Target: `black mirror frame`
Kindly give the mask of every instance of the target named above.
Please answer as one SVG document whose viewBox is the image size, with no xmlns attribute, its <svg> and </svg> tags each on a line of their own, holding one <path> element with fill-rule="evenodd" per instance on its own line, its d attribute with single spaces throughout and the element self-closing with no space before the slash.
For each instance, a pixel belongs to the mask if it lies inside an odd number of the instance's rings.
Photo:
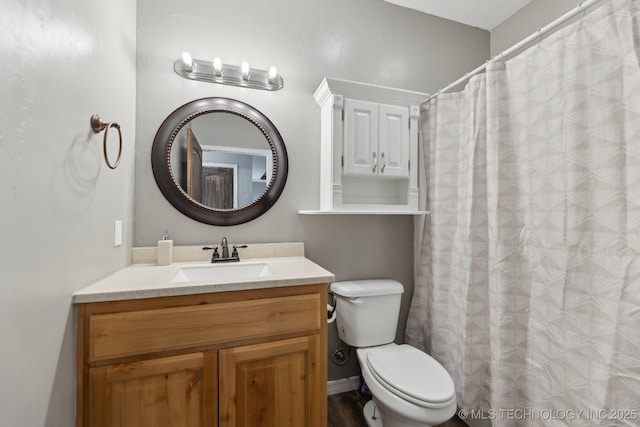
<svg viewBox="0 0 640 427">
<path fill-rule="evenodd" d="M 250 105 L 234 99 L 218 97 L 211 97 L 196 100 L 183 105 L 170 114 L 159 128 L 155 136 L 151 152 L 152 169 L 157 185 L 167 200 L 178 210 L 187 216 L 197 221 L 212 225 L 230 226 L 244 223 L 259 217 L 273 206 L 283 191 L 288 176 L 288 157 L 284 142 L 278 130 L 264 114 Z M 213 209 L 192 199 L 179 184 L 172 172 L 170 158 L 172 145 L 179 131 L 189 122 L 199 116 L 214 112 L 223 112 L 235 114 L 249 121 L 259 129 L 269 143 L 273 158 L 273 173 L 270 181 L 262 195 L 248 205 L 235 209 Z"/>
</svg>

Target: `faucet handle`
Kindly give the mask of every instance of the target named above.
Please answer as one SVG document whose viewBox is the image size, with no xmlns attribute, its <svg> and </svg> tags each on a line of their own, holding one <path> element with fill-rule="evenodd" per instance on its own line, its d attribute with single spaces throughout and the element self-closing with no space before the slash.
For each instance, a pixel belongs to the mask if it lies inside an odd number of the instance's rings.
<svg viewBox="0 0 640 427">
<path fill-rule="evenodd" d="M 239 255 L 237 249 L 240 248 L 245 248 L 249 247 L 245 244 L 246 245 L 233 245 L 233 251 L 231 256 L 234 257 L 238 257 Z"/>
<path fill-rule="evenodd" d="M 220 257 L 218 250 L 218 246 L 214 246 L 210 247 L 211 246 L 206 246 L 201 249 L 206 250 L 213 250 L 213 252 L 211 262 L 213 262 Z"/>
</svg>

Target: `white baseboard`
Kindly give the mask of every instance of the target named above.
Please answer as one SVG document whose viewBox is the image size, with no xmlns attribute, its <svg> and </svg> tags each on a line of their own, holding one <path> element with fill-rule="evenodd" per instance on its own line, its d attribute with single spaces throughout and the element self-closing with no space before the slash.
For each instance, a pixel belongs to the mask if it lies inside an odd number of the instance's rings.
<svg viewBox="0 0 640 427">
<path fill-rule="evenodd" d="M 327 386 L 327 394 L 330 395 L 341 393 L 358 389 L 360 384 L 360 376 L 354 376 L 349 378 L 343 378 L 341 379 L 328 381 Z"/>
</svg>

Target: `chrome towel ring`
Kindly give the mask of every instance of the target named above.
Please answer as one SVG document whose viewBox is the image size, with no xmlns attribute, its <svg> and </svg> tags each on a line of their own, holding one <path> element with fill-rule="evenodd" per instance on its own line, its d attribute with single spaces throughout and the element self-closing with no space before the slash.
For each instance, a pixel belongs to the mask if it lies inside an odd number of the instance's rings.
<svg viewBox="0 0 640 427">
<path fill-rule="evenodd" d="M 116 169 L 121 161 L 122 150 L 123 146 L 121 129 L 119 124 L 115 122 L 106 123 L 99 115 L 93 115 L 91 118 L 91 126 L 93 130 L 96 134 L 100 132 L 105 131 L 103 142 L 103 149 L 106 165 L 111 169 Z M 118 132 L 119 142 L 119 149 L 117 157 L 115 164 L 111 163 L 108 156 L 107 147 L 108 133 L 110 128 L 116 128 Z"/>
</svg>

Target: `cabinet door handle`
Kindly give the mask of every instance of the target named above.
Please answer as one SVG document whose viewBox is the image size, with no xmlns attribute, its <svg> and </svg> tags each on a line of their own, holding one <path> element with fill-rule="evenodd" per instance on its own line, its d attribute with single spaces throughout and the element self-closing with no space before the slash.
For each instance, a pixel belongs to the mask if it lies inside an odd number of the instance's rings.
<svg viewBox="0 0 640 427">
<path fill-rule="evenodd" d="M 374 153 L 373 151 L 373 166 L 372 173 L 376 173 L 376 171 L 378 163 L 378 162 L 375 151 Z"/>
<path fill-rule="evenodd" d="M 386 165 L 385 154 L 383 153 L 381 153 L 382 165 L 382 169 L 381 167 L 380 173 L 384 173 L 385 167 L 386 169 Z"/>
</svg>

